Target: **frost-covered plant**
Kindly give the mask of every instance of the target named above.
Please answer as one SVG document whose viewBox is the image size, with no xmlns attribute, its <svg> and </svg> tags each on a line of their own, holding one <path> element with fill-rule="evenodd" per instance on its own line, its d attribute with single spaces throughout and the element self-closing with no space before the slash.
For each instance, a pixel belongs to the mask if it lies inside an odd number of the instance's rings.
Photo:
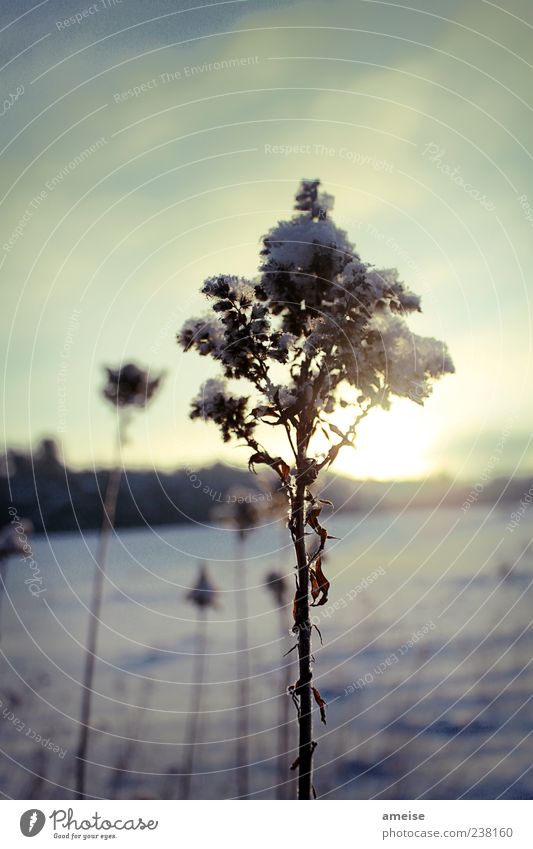
<svg viewBox="0 0 533 849">
<path fill-rule="evenodd" d="M 312 705 L 314 697 L 325 720 L 325 703 L 312 683 L 310 606 L 326 603 L 329 584 L 322 571 L 321 556 L 329 534 L 319 521 L 323 503 L 314 492 L 320 472 L 330 465 L 344 446 L 353 446 L 357 426 L 373 407 L 389 408 L 391 396 L 408 398 L 420 404 L 429 397 L 434 379 L 455 371 L 445 343 L 413 334 L 405 321 L 407 314 L 420 311 L 420 298 L 406 287 L 394 269 L 377 269 L 362 261 L 345 233 L 329 217 L 333 199 L 319 191 L 320 180 L 301 181 L 292 219 L 278 222 L 264 237 L 258 278 L 252 281 L 225 274 L 206 279 L 202 291 L 211 304 L 210 316 L 188 320 L 177 337 L 185 351 L 194 349 L 220 363 L 223 378 L 206 381 L 192 405 L 191 417 L 214 422 L 220 429 L 224 440 L 241 439 L 250 449 L 249 465 L 267 464 L 279 477 L 288 499 L 288 523 L 297 561 L 293 629 L 298 638 L 299 676 L 292 690 L 299 720 L 299 756 L 293 767 L 299 770 L 299 799 L 312 798 L 312 756 L 316 746 L 312 734 Z M 285 433 L 288 455 L 279 456 L 264 445 L 266 425 Z M 305 537 L 306 525 L 318 536 L 316 545 L 308 549 Z M 339 427 L 338 408 L 351 413 L 347 426 Z"/>
</svg>

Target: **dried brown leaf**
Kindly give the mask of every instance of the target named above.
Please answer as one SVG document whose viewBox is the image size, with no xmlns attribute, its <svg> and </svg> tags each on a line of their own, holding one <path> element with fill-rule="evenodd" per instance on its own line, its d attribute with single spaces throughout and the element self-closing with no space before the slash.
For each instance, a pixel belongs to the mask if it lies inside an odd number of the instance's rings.
<svg viewBox="0 0 533 849">
<path fill-rule="evenodd" d="M 323 724 L 327 724 L 326 721 L 326 709 L 327 705 L 325 701 L 322 697 L 319 691 L 316 687 L 312 688 L 314 698 L 316 702 L 319 707 L 320 711 L 321 720 Z"/>
<path fill-rule="evenodd" d="M 260 464 L 264 464 L 270 466 L 279 476 L 284 482 L 287 481 L 290 474 L 290 468 L 286 462 L 281 458 L 273 458 L 263 452 L 255 452 L 250 458 L 248 464 L 249 470 L 256 474 L 254 466 Z"/>
<path fill-rule="evenodd" d="M 316 559 L 313 571 L 318 588 L 321 597 L 317 602 L 318 593 L 316 597 L 313 595 L 314 602 L 311 606 L 322 606 L 327 602 L 330 583 L 325 576 L 322 569 L 322 564 L 321 555 L 319 554 Z"/>
<path fill-rule="evenodd" d="M 328 426 L 335 435 L 342 439 L 345 439 L 345 435 L 343 433 L 337 426 L 332 423 L 328 421 Z"/>
<path fill-rule="evenodd" d="M 311 595 L 314 602 L 319 597 L 320 593 L 320 588 L 318 582 L 317 577 L 314 570 L 310 570 L 311 590 Z"/>
</svg>

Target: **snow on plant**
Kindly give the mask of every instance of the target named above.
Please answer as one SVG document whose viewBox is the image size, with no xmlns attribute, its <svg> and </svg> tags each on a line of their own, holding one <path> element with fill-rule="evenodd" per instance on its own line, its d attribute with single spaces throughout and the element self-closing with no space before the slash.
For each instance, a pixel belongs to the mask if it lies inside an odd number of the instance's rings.
<svg viewBox="0 0 533 849">
<path fill-rule="evenodd" d="M 325 722 L 325 703 L 312 682 L 310 605 L 326 604 L 329 584 L 322 570 L 321 556 L 329 536 L 319 519 L 324 503 L 315 492 L 319 473 L 334 461 L 342 447 L 353 446 L 358 423 L 375 407 L 389 408 L 392 396 L 408 398 L 420 404 L 429 397 L 434 379 L 455 371 L 445 343 L 412 334 L 406 322 L 407 314 L 420 311 L 420 298 L 406 287 L 394 269 L 379 270 L 362 261 L 345 233 L 328 217 L 334 200 L 319 191 L 320 180 L 302 180 L 297 194 L 293 218 L 278 222 L 263 238 L 258 279 L 250 280 L 223 274 L 206 279 L 202 291 L 212 306 L 208 317 L 187 320 L 177 338 L 185 351 L 194 349 L 220 363 L 222 378 L 207 380 L 192 403 L 191 417 L 212 421 L 220 428 L 224 440 L 239 439 L 250 449 L 249 465 L 252 472 L 259 463 L 269 466 L 279 477 L 288 500 L 288 524 L 297 560 L 293 631 L 297 636 L 299 677 L 291 691 L 298 710 L 299 732 L 299 756 L 292 767 L 299 770 L 299 799 L 312 798 L 312 758 L 316 745 L 312 733 L 313 697 Z M 288 453 L 282 457 L 265 446 L 266 425 L 284 432 Z M 306 546 L 306 525 L 317 535 L 316 546 Z M 339 428 L 339 407 L 350 414 L 347 425 Z"/>
</svg>

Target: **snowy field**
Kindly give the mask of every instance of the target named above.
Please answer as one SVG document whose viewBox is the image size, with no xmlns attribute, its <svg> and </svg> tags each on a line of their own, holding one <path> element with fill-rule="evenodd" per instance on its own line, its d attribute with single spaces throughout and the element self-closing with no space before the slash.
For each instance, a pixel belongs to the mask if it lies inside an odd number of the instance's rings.
<svg viewBox="0 0 533 849">
<path fill-rule="evenodd" d="M 316 719 L 315 787 L 320 798 L 533 798 L 530 734 L 533 727 L 532 616 L 533 552 L 526 549 L 533 536 L 533 515 L 526 514 L 513 534 L 506 530 L 508 511 L 473 507 L 467 514 L 453 509 L 345 515 L 324 522 L 339 539 L 330 543 L 324 569 L 332 584 L 328 606 L 315 610 L 324 645 L 314 631 L 317 685 L 328 704 L 328 726 Z M 234 537 L 230 531 L 191 526 L 123 531 L 112 542 L 95 680 L 88 791 L 94 797 L 179 798 L 195 644 L 195 609 L 184 599 L 196 576 L 198 560 L 206 560 L 220 594 L 220 607 L 209 615 L 206 679 L 192 793 L 193 798 L 231 798 L 237 796 L 235 762 L 236 700 L 235 620 L 241 613 L 242 589 L 235 586 Z M 33 539 L 33 551 L 45 590 L 37 599 L 28 591 L 26 565 L 12 561 L 2 605 L 0 675 L 0 791 L 10 798 L 68 798 L 72 792 L 83 655 L 96 535 L 61 534 Z M 281 658 L 292 647 L 290 608 L 284 612 L 284 625 L 263 580 L 271 568 L 291 572 L 292 557 L 279 524 L 250 533 L 247 545 L 250 687 L 250 793 L 253 798 L 274 798 L 278 780 L 279 727 L 287 697 L 281 695 L 287 662 L 294 664 L 295 652 Z M 289 699 L 291 746 L 298 731 Z M 283 758 L 288 766 L 296 754 L 290 750 Z"/>
</svg>

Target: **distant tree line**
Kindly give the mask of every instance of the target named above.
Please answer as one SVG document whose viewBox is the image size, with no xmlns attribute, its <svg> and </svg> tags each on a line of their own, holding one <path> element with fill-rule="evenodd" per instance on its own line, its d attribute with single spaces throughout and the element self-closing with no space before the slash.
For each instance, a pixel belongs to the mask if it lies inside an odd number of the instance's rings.
<svg viewBox="0 0 533 849">
<path fill-rule="evenodd" d="M 61 462 L 55 441 L 45 438 L 32 453 L 9 449 L 4 459 L 0 473 L 0 527 L 10 522 L 9 506 L 16 506 L 18 515 L 32 520 L 36 532 L 97 529 L 100 525 L 102 517 L 102 501 L 109 472 L 105 469 L 73 470 Z M 245 491 L 252 502 L 259 503 L 273 496 L 269 486 L 276 487 L 276 482 L 266 473 L 259 479 L 247 471 L 228 467 L 220 463 L 206 468 L 184 468 L 169 472 L 157 470 L 126 470 L 119 490 L 116 527 L 138 527 L 205 521 L 208 517 L 217 525 L 221 504 L 229 503 L 236 488 Z M 422 484 L 418 481 L 400 481 L 391 486 L 389 482 L 355 481 L 345 477 L 330 475 L 322 489 L 335 503 L 337 509 L 344 511 L 365 511 L 371 509 L 398 509 L 408 504 L 412 507 L 425 507 L 441 504 L 461 508 L 473 490 L 469 483 L 451 485 L 448 478 L 429 479 Z M 485 485 L 481 492 L 476 491 L 475 503 L 498 503 L 502 505 L 517 503 L 533 482 L 530 478 L 504 479 L 500 478 Z"/>
</svg>

